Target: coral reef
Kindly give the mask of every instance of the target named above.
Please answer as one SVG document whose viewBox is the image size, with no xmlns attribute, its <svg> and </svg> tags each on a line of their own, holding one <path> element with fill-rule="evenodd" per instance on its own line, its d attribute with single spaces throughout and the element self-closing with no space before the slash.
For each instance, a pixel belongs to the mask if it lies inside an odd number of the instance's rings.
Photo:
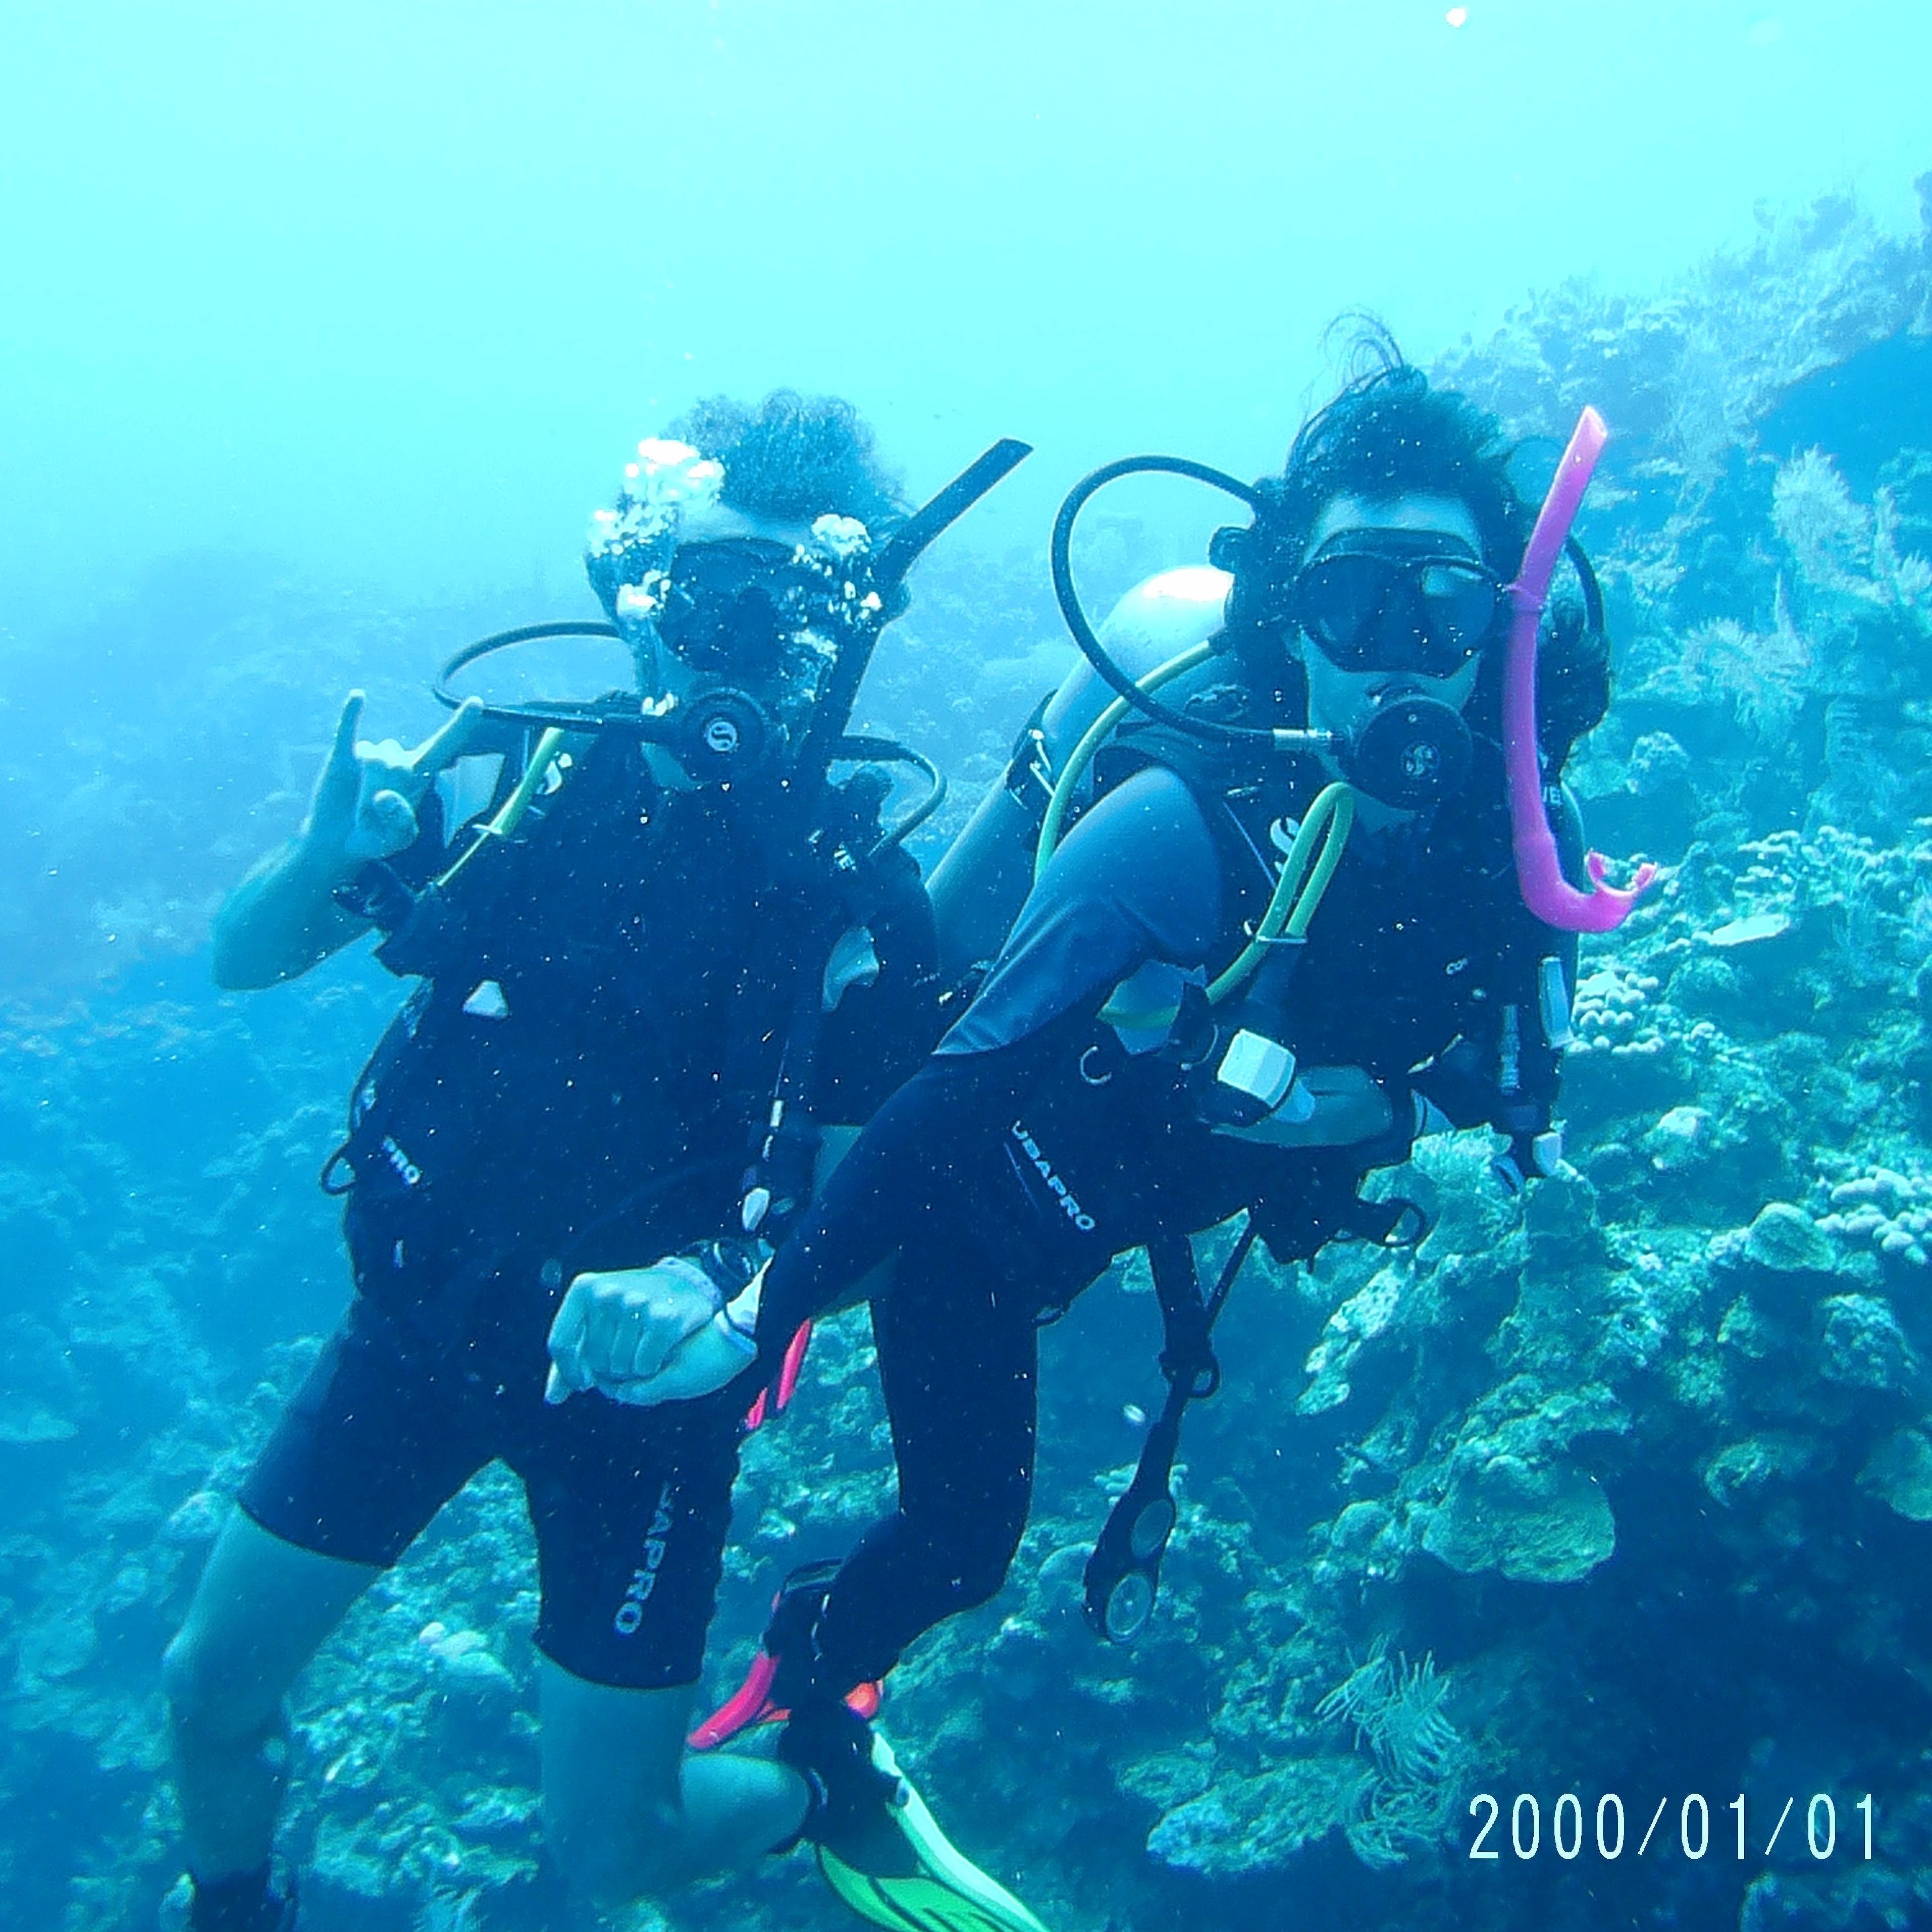
<svg viewBox="0 0 1932 1932">
<path fill-rule="evenodd" d="M 1932 1913 L 1932 428 L 1870 406 L 1932 368 L 1932 267 L 1924 236 L 1888 238 L 1832 201 L 1641 304 L 1573 286 L 1539 298 L 1438 372 L 1544 436 L 1595 400 L 1617 434 L 1585 518 L 1618 642 L 1617 701 L 1570 766 L 1598 844 L 1660 862 L 1664 879 L 1622 932 L 1587 945 L 1574 1005 L 1567 1168 L 1518 1203 L 1492 1180 L 1485 1136 L 1445 1136 L 1389 1182 L 1436 1215 L 1414 1254 L 1342 1246 L 1294 1271 L 1252 1261 L 1219 1334 L 1227 1386 L 1190 1418 L 1161 1605 L 1136 1650 L 1096 1645 L 1078 1614 L 1081 1565 L 1160 1396 L 1145 1270 L 1124 1266 L 1046 1337 L 1039 1505 L 1007 1591 L 918 1650 L 894 1676 L 886 1718 L 902 1756 L 959 1837 L 1061 1928 L 1277 1925 L 1286 1885 L 1307 1922 L 1439 1928 L 1912 1925 Z M 196 957 L 212 900 L 251 851 L 292 823 L 339 685 L 360 679 L 398 726 L 436 651 L 502 614 L 349 611 L 255 565 L 201 558 L 8 660 L 9 780 L 36 801 L 0 894 L 0 1244 L 10 1288 L 0 1324 L 0 1634 L 13 1690 L 0 1749 L 0 1886 L 23 1924 L 146 1926 L 174 1879 L 154 1662 L 242 1470 L 344 1294 L 332 1215 L 309 1185 L 394 986 L 358 959 L 246 1002 L 214 996 Z M 513 1483 L 484 1477 L 357 1609 L 302 1689 L 289 1829 L 312 1925 L 524 1929 L 578 1923 L 539 1852 L 530 1546 Z M 941 754 L 959 820 L 1065 654 L 1037 562 L 940 554 L 867 688 L 866 718 Z M 708 1688 L 732 1679 L 780 1569 L 842 1546 L 891 1496 L 890 1450 L 862 1316 L 822 1331 L 803 1397 L 749 1452 Z M 1754 1857 L 1561 1867 L 1546 1834 L 1566 1793 L 1584 1818 L 1702 1792 L 1719 1844 L 1734 1793 L 1752 1807 Z M 841 1922 L 796 1859 L 630 1921 L 698 1928 Z M 1098 524 L 1084 567 L 1105 590 L 1171 560 L 1160 532 Z M 1498 1866 L 1468 1858 L 1478 1793 L 1501 1802 Z M 1838 1850 L 1814 1858 L 1802 1822 L 1814 1793 L 1834 1795 Z M 1540 1804 L 1543 1852 L 1520 1858 L 1508 1839 L 1518 1793 Z M 1870 1860 L 1849 1850 L 1864 1792 L 1879 1807 Z M 1754 1855 L 1784 1798 L 1798 1808 L 1775 1856 Z M 236 749 L 214 778 L 181 748 L 216 740 Z"/>
</svg>

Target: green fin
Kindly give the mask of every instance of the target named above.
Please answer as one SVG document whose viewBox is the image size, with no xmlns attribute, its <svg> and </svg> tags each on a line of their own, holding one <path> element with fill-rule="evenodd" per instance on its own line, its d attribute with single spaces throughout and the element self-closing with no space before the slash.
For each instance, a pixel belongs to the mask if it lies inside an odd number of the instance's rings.
<svg viewBox="0 0 1932 1932">
<path fill-rule="evenodd" d="M 872 1755 L 874 1766 L 898 1783 L 902 1798 L 892 1814 L 923 1869 L 925 1876 L 878 1878 L 858 1871 L 821 1846 L 818 1852 L 819 1866 L 829 1886 L 860 1917 L 896 1932 L 1046 1932 L 1042 1923 L 1026 1906 L 962 1855 L 946 1838 L 928 1806 L 900 1769 L 885 1738 L 874 1732 Z"/>
<path fill-rule="evenodd" d="M 1002 1912 L 932 1876 L 877 1879 L 857 1872 L 821 1847 L 819 1854 L 820 1870 L 832 1891 L 861 1918 L 895 1932 L 1034 1932 L 1040 1922 L 1015 1901 L 1018 1917 Z"/>
</svg>

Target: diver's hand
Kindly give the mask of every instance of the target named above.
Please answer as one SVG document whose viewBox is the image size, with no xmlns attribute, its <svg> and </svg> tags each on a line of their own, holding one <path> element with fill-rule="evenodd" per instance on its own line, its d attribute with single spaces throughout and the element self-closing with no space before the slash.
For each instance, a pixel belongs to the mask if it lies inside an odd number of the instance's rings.
<svg viewBox="0 0 1932 1932">
<path fill-rule="evenodd" d="M 552 1361 L 545 1390 L 546 1401 L 558 1404 L 572 1394 L 596 1389 L 621 1400 L 624 1386 L 653 1377 L 680 1344 L 711 1322 L 724 1305 L 720 1290 L 696 1262 L 675 1255 L 643 1269 L 579 1274 L 572 1280 L 550 1329 L 548 1345 Z"/>
<path fill-rule="evenodd" d="M 693 1400 L 716 1393 L 736 1379 L 756 1356 L 754 1331 L 763 1273 L 735 1299 L 674 1349 L 656 1375 L 624 1383 L 606 1392 L 620 1403 L 647 1406 L 674 1401 Z"/>
<path fill-rule="evenodd" d="M 674 1346 L 653 1372 L 646 1375 L 598 1375 L 592 1384 L 608 1398 L 627 1405 L 644 1406 L 698 1398 L 723 1389 L 743 1371 L 755 1355 L 754 1332 L 764 1274 L 763 1268 L 728 1306 L 716 1307 L 714 1290 L 713 1312 Z M 553 1366 L 545 1400 L 554 1402 L 566 1400 L 572 1386 L 564 1379 L 562 1357 Z M 556 1337 L 553 1330 L 552 1354 L 556 1355 Z"/>
<path fill-rule="evenodd" d="M 407 847 L 418 834 L 417 806 L 437 774 L 463 756 L 482 719 L 482 700 L 467 698 L 438 731 L 411 751 L 392 738 L 372 743 L 356 736 L 365 699 L 359 689 L 348 694 L 331 751 L 319 777 L 297 844 L 308 863 L 339 882 L 346 881 L 366 862 L 389 857 Z"/>
<path fill-rule="evenodd" d="M 464 754 L 482 717 L 480 700 L 466 700 L 442 729 L 411 752 L 392 742 L 372 746 L 356 740 L 364 698 L 360 691 L 350 693 L 311 798 L 308 814 L 296 836 L 260 860 L 224 902 L 213 920 L 212 969 L 217 984 L 232 992 L 268 986 L 302 974 L 367 929 L 368 921 L 342 908 L 333 896 L 368 860 L 399 852 L 416 836 L 416 806 L 440 771 Z"/>
</svg>

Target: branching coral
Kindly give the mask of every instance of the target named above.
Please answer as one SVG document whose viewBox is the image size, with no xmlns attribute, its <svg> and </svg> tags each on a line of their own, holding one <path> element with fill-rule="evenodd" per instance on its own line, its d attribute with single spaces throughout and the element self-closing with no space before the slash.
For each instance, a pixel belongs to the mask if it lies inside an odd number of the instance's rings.
<svg viewBox="0 0 1932 1932">
<path fill-rule="evenodd" d="M 1782 830 L 1738 848 L 1751 862 L 1734 880 L 1737 910 L 1747 917 L 1796 919 L 1814 913 L 1825 920 L 1846 976 L 1858 986 L 1888 983 L 1900 966 L 1915 966 L 1932 939 L 1932 842 L 1882 847 L 1872 838 L 1824 823 L 1808 835 Z"/>
</svg>

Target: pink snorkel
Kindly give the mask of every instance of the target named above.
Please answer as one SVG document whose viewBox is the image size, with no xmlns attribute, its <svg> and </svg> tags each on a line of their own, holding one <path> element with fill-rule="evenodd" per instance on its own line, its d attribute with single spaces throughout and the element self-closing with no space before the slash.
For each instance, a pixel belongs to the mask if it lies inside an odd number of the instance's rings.
<svg viewBox="0 0 1932 1932">
<path fill-rule="evenodd" d="M 1508 646 L 1503 698 L 1503 728 L 1514 851 L 1521 896 L 1531 913 L 1549 926 L 1570 932 L 1604 933 L 1618 928 L 1656 875 L 1656 866 L 1645 863 L 1627 890 L 1604 885 L 1606 860 L 1594 850 L 1586 855 L 1592 890 L 1581 892 L 1564 880 L 1545 808 L 1537 724 L 1536 664 L 1538 631 L 1550 580 L 1609 433 L 1598 412 L 1585 407 L 1535 524 L 1516 581 L 1507 587 L 1514 612 Z"/>
</svg>

